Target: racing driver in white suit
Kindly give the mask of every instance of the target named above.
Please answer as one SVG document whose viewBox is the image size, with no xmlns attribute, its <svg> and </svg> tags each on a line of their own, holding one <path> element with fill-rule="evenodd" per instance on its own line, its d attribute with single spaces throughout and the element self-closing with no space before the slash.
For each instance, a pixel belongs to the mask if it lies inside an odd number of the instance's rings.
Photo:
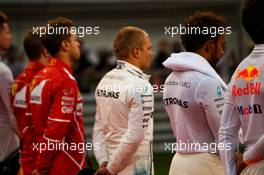
<svg viewBox="0 0 264 175">
<path fill-rule="evenodd" d="M 202 34 L 183 34 L 181 36 L 186 52 L 174 53 L 162 64 L 173 71 L 167 78 L 165 82 L 163 97 L 165 109 L 170 118 L 172 129 L 177 141 L 175 149 L 176 153 L 171 163 L 169 175 L 224 175 L 224 170 L 217 150 L 225 146 L 218 145 L 218 132 L 220 125 L 220 120 L 224 103 L 224 96 L 227 86 L 214 69 L 217 63 L 224 53 L 225 38 L 225 34 L 219 34 L 215 37 L 210 34 L 206 35 Z M 226 26 L 223 18 L 211 12 L 197 12 L 186 19 L 185 26 L 200 28 L 206 27 L 209 28 L 213 26 L 218 28 Z"/>
<path fill-rule="evenodd" d="M 112 175 L 116 174 L 121 175 L 153 175 L 154 169 L 152 159 L 153 120 L 153 110 L 154 106 L 153 92 L 149 80 L 149 76 L 144 74 L 142 70 L 150 68 L 152 53 L 151 42 L 146 32 L 140 28 L 130 26 L 122 28 L 118 33 L 114 41 L 114 49 L 117 60 L 117 64 L 116 68 L 107 73 L 101 80 L 98 85 L 95 92 L 96 108 L 95 124 L 93 130 L 93 144 L 99 148 L 94 150 L 95 156 L 100 167 L 95 175 Z"/>
</svg>

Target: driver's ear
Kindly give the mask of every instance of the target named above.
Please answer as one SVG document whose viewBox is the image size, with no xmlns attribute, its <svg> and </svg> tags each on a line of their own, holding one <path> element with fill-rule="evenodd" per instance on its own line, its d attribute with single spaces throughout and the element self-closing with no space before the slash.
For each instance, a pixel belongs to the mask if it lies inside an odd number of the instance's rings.
<svg viewBox="0 0 264 175">
<path fill-rule="evenodd" d="M 50 56 L 48 51 L 45 47 L 42 52 L 43 56 L 46 57 L 50 57 Z"/>
<path fill-rule="evenodd" d="M 133 48 L 132 50 L 132 54 L 134 58 L 139 58 L 140 54 L 140 49 L 138 48 Z"/>
<path fill-rule="evenodd" d="M 206 40 L 205 46 L 205 50 L 208 55 L 211 51 L 212 53 L 212 51 L 214 48 L 214 41 L 212 40 L 208 40 L 207 42 Z"/>
<path fill-rule="evenodd" d="M 69 47 L 69 42 L 67 40 L 63 40 L 60 47 L 61 47 L 62 51 L 68 51 Z"/>
</svg>

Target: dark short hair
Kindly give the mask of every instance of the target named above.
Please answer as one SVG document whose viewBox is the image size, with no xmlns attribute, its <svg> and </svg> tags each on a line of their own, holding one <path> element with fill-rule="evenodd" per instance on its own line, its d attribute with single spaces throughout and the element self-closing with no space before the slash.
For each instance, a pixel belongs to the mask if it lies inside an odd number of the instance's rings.
<svg viewBox="0 0 264 175">
<path fill-rule="evenodd" d="M 69 40 L 71 36 L 70 29 L 71 31 L 71 27 L 73 27 L 73 21 L 67 18 L 63 17 L 59 17 L 52 20 L 49 20 L 46 26 L 46 32 L 42 38 L 42 41 L 45 47 L 52 56 L 53 56 L 59 52 L 61 44 L 64 40 Z M 69 32 L 62 32 L 62 30 L 59 32 L 54 32 L 53 34 L 49 34 L 48 32 L 49 26 L 51 30 L 51 26 L 53 29 L 58 31 L 63 28 L 63 30 L 66 29 L 68 30 L 64 30 Z M 51 31 L 50 33 L 52 33 Z"/>
<path fill-rule="evenodd" d="M 5 13 L 4 15 L 4 13 L 0 11 L 0 30 L 1 30 L 4 23 L 8 23 L 8 17 L 7 17 Z"/>
<path fill-rule="evenodd" d="M 33 32 L 33 30 L 28 30 L 23 42 L 24 48 L 25 51 L 27 56 L 28 56 L 29 60 L 37 60 L 41 57 L 41 53 L 42 53 L 44 49 L 44 45 L 42 44 L 41 37 L 39 35 L 35 35 Z"/>
<path fill-rule="evenodd" d="M 209 29 L 209 28 L 214 27 L 218 28 L 221 27 L 225 27 L 226 25 L 225 19 L 221 16 L 219 16 L 212 12 L 195 12 L 193 15 L 189 16 L 185 22 L 184 28 L 199 27 L 197 28 L 202 29 L 205 27 Z M 190 33 L 186 32 L 186 33 L 181 35 L 181 39 L 186 51 L 193 52 L 202 47 L 208 40 L 212 40 L 216 41 L 219 37 L 220 33 L 219 35 L 218 31 L 214 37 L 209 31 L 208 34 L 200 33 Z"/>
<path fill-rule="evenodd" d="M 139 49 L 143 49 L 145 31 L 137 27 L 131 26 L 127 26 L 122 28 L 118 31 L 118 32 L 113 43 L 114 50 L 116 55 L 117 59 L 124 59 L 128 57 L 129 53 L 133 48 L 138 47 Z"/>
<path fill-rule="evenodd" d="M 262 0 L 245 0 L 244 3 L 244 5 L 242 11 L 242 22 L 243 26 L 253 41 L 257 44 L 264 44 L 264 1 Z"/>
</svg>

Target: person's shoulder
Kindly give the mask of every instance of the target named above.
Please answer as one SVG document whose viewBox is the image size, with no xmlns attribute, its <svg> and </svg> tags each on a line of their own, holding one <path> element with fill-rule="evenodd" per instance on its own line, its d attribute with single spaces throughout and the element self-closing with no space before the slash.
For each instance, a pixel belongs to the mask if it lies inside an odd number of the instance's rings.
<svg viewBox="0 0 264 175">
<path fill-rule="evenodd" d="M 208 76 L 203 76 L 205 77 L 201 78 L 199 83 L 200 85 L 200 87 L 204 88 L 209 87 L 207 88 L 211 87 L 220 86 L 219 82 L 215 79 L 213 77 L 206 75 Z"/>
<path fill-rule="evenodd" d="M 146 83 L 150 82 L 148 80 L 150 76 L 147 75 L 143 73 L 141 73 L 134 71 L 128 70 L 124 70 L 122 74 L 123 75 L 127 77 L 126 80 L 129 81 L 139 83 Z"/>
<path fill-rule="evenodd" d="M 203 78 L 198 85 L 196 89 L 196 93 L 201 92 L 203 94 L 214 94 L 218 96 L 222 96 L 222 95 L 224 91 L 222 87 L 219 82 L 215 79 L 209 76 L 207 76 Z"/>
<path fill-rule="evenodd" d="M 15 79 L 16 82 L 19 82 L 24 81 L 22 82 L 26 81 L 27 77 L 27 75 L 28 75 L 26 70 L 23 70 L 22 72 L 18 74 L 18 75 Z"/>
<path fill-rule="evenodd" d="M 210 78 L 210 76 L 204 73 L 197 71 L 190 71 L 193 73 L 193 77 L 196 79 L 200 80 L 201 81 L 204 79 Z"/>
<path fill-rule="evenodd" d="M 12 75 L 10 68 L 4 63 L 0 61 L 0 73 L 1 75 L 6 74 L 11 74 Z"/>
<path fill-rule="evenodd" d="M 67 81 L 69 80 L 65 78 L 60 71 L 58 71 L 55 67 L 51 67 L 47 66 L 44 68 L 35 75 L 30 84 L 34 86 L 43 84 L 41 85 L 47 84 L 46 88 L 47 88 L 50 93 L 57 92 L 58 89 L 71 85 L 71 82 Z"/>
<path fill-rule="evenodd" d="M 54 84 L 58 84 L 62 83 L 64 79 L 61 75 L 61 74 L 56 68 L 47 66 L 41 70 L 37 73 L 35 75 L 33 79 L 37 82 L 40 82 L 45 80 L 50 82 Z"/>
<path fill-rule="evenodd" d="M 28 64 L 25 69 L 21 72 L 20 72 L 16 78 L 15 77 L 15 81 L 26 81 L 32 76 L 30 75 L 34 72 L 28 67 Z"/>
<path fill-rule="evenodd" d="M 190 85 L 194 88 L 197 87 L 201 85 L 201 83 L 214 81 L 214 79 L 208 75 L 197 71 L 189 70 L 191 71 L 184 71 L 182 76 L 180 76 L 180 80 L 189 84 L 192 84 Z M 174 71 L 173 74 L 171 76 L 172 80 L 174 76 L 175 76 Z"/>
<path fill-rule="evenodd" d="M 124 82 L 128 77 L 127 73 L 126 71 L 114 68 L 114 69 L 111 70 L 104 74 L 102 78 L 100 79 L 103 80 L 108 80 Z"/>
<path fill-rule="evenodd" d="M 72 73 L 68 70 L 66 68 L 62 68 L 62 70 L 57 70 L 58 71 L 58 75 L 57 75 L 56 79 L 62 80 L 64 82 L 68 83 L 72 83 L 76 82 L 76 80 Z M 55 73 L 57 71 L 55 70 L 54 70 Z"/>
<path fill-rule="evenodd" d="M 124 84 L 129 87 L 130 90 L 132 88 L 137 91 L 140 89 L 145 90 L 145 89 L 149 89 L 151 86 L 150 82 L 148 81 L 146 77 L 137 75 L 134 75 L 129 73 L 128 72 L 127 77 Z"/>
<path fill-rule="evenodd" d="M 0 63 L 0 75 L 1 83 L 4 82 L 13 83 L 13 75 L 10 68 L 5 64 L 1 62 Z"/>
</svg>

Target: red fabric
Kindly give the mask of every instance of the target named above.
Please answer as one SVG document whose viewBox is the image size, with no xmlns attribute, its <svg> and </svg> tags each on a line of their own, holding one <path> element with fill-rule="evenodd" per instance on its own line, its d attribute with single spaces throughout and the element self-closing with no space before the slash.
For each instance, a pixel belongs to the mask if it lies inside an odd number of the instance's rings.
<svg viewBox="0 0 264 175">
<path fill-rule="evenodd" d="M 252 160 L 247 160 L 243 162 L 248 165 L 256 163 L 264 159 L 263 158 L 262 156 L 257 156 L 256 158 Z"/>
<path fill-rule="evenodd" d="M 29 103 L 30 89 L 30 84 L 35 75 L 43 68 L 44 68 L 44 65 L 36 61 L 30 61 L 29 63 L 23 72 L 18 75 L 18 76 L 15 80 L 12 86 L 12 96 L 11 94 L 12 104 L 13 110 L 17 120 L 18 126 L 22 136 L 22 140 L 21 151 L 22 157 L 21 161 L 24 175 L 31 175 L 32 171 L 33 171 L 36 159 L 37 152 L 33 150 L 33 142 L 36 142 L 33 125 L 32 118 L 30 114 Z M 25 97 L 24 95 L 20 95 L 23 88 L 27 88 L 25 90 Z M 20 96 L 16 98 L 15 97 L 16 95 Z"/>
<path fill-rule="evenodd" d="M 63 61 L 56 59 L 52 59 L 51 63 L 46 68 L 39 72 L 32 82 L 31 91 L 30 103 L 33 120 L 35 126 L 35 130 L 38 142 L 42 144 L 43 148 L 47 148 L 50 143 L 50 149 L 39 150 L 36 165 L 39 172 L 49 172 L 49 175 L 56 175 L 60 174 L 67 175 L 75 175 L 84 167 L 85 161 L 83 150 L 77 147 L 84 144 L 84 135 L 82 113 L 82 98 L 78 88 L 78 86 L 72 75 L 72 70 Z M 63 151 L 62 147 L 58 149 L 60 143 L 67 145 Z"/>
</svg>

